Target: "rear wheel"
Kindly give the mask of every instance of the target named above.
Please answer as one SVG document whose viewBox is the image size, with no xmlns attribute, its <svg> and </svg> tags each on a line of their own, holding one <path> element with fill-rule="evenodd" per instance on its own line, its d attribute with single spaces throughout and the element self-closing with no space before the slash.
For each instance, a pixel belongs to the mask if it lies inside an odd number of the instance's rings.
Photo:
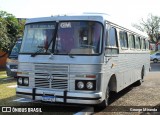
<svg viewBox="0 0 160 115">
<path fill-rule="evenodd" d="M 139 86 L 142 84 L 144 76 L 144 66 L 141 71 L 141 79 L 136 82 L 136 85 Z"/>
</svg>

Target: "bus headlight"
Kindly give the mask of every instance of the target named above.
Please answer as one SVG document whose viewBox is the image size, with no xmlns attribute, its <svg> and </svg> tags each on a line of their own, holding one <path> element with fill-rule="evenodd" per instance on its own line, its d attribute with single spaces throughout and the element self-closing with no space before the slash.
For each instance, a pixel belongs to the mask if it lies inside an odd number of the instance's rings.
<svg viewBox="0 0 160 115">
<path fill-rule="evenodd" d="M 79 89 L 83 89 L 84 87 L 84 83 L 81 81 L 80 80 L 77 84 L 77 86 Z"/>
<path fill-rule="evenodd" d="M 86 86 L 87 88 L 88 89 L 92 89 L 93 87 L 93 82 L 87 82 Z"/>
<path fill-rule="evenodd" d="M 25 81 L 23 81 L 25 86 L 29 84 L 29 79 L 27 78 L 22 79 Z"/>
<path fill-rule="evenodd" d="M 23 81 L 21 77 L 19 78 L 18 79 L 18 85 L 22 85 Z"/>
<path fill-rule="evenodd" d="M 23 86 L 28 86 L 29 84 L 29 78 L 27 77 L 18 77 L 17 82 L 18 85 Z"/>
<path fill-rule="evenodd" d="M 79 90 L 88 91 L 92 91 L 96 90 L 96 80 L 75 80 L 75 90 Z"/>
</svg>

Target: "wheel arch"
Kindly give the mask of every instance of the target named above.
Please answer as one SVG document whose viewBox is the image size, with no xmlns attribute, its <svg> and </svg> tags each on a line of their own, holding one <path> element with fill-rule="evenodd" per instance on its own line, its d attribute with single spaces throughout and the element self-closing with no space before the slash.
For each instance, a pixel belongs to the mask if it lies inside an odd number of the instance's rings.
<svg viewBox="0 0 160 115">
<path fill-rule="evenodd" d="M 115 91 L 116 93 L 117 89 L 117 82 L 116 75 L 114 73 L 110 78 L 108 85 L 110 91 Z"/>
</svg>

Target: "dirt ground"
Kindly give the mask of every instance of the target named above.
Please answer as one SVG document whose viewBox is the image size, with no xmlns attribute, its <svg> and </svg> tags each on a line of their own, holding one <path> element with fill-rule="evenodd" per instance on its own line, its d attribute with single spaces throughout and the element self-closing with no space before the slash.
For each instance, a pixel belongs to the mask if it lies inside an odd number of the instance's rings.
<svg viewBox="0 0 160 115">
<path fill-rule="evenodd" d="M 96 115 L 107 115 L 105 114 L 114 115 L 126 115 L 130 114 L 137 115 L 141 115 L 145 114 L 150 115 L 155 114 L 153 115 L 158 115 L 160 114 L 160 63 L 158 64 L 151 64 L 152 68 L 151 72 L 144 78 L 144 81 L 141 86 L 137 86 L 133 85 L 118 93 L 119 94 L 114 94 L 112 99 L 110 100 L 112 101 L 111 103 L 106 109 L 97 111 L 95 114 Z M 159 112 L 157 112 L 158 110 Z"/>
</svg>

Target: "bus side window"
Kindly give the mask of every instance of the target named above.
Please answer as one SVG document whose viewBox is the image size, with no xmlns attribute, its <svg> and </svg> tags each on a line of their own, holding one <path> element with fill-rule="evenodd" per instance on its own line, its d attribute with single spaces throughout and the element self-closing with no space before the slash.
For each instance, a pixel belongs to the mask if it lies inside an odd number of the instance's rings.
<svg viewBox="0 0 160 115">
<path fill-rule="evenodd" d="M 143 38 L 139 37 L 140 47 L 141 50 L 142 48 L 142 39 Z"/>
<path fill-rule="evenodd" d="M 145 39 L 142 39 L 142 48 L 143 50 L 146 49 Z"/>
<path fill-rule="evenodd" d="M 117 47 L 117 34 L 115 33 L 117 33 L 115 28 L 111 27 L 113 28 L 110 28 L 108 34 L 108 38 L 106 42 L 107 47 L 108 46 Z"/>
<path fill-rule="evenodd" d="M 129 39 L 128 37 L 129 43 L 129 47 L 130 49 L 134 49 L 135 47 L 135 38 L 133 34 L 129 34 Z"/>
<path fill-rule="evenodd" d="M 113 54 L 117 54 L 118 52 L 118 46 L 117 37 L 117 33 L 116 28 L 112 27 L 110 27 L 106 34 L 106 43 L 105 43 L 107 50 L 106 48 L 106 53 Z"/>
<path fill-rule="evenodd" d="M 136 42 L 136 49 L 140 49 L 141 48 L 140 43 L 140 37 L 137 36 L 136 39 L 135 44 Z"/>
<path fill-rule="evenodd" d="M 149 50 L 149 41 L 147 39 L 145 43 L 146 45 L 146 50 Z"/>
<path fill-rule="evenodd" d="M 127 32 L 123 31 L 120 31 L 119 36 L 120 34 L 120 42 L 121 48 L 126 48 L 124 49 L 128 48 L 128 43 Z"/>
</svg>

